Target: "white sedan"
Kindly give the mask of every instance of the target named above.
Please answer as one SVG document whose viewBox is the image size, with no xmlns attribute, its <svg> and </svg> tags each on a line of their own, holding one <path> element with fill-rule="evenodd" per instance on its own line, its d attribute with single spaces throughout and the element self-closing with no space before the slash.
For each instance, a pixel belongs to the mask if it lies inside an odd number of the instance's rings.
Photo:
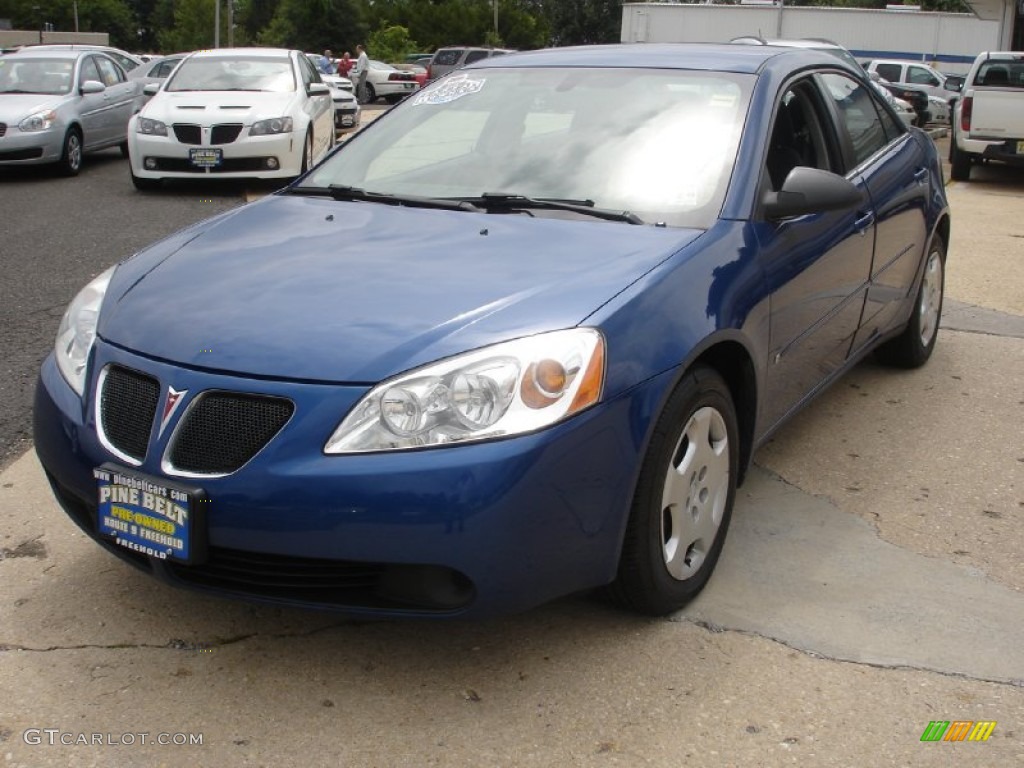
<svg viewBox="0 0 1024 768">
<path fill-rule="evenodd" d="M 155 95 L 129 125 L 129 153 L 132 181 L 138 189 L 154 188 L 162 179 L 229 178 L 289 179 L 307 171 L 335 145 L 334 110 L 330 90 L 302 52 L 281 49 L 243 48 L 206 50 L 189 54 L 162 86 L 148 85 L 146 91 Z"/>
<path fill-rule="evenodd" d="M 400 70 L 388 64 L 375 60 L 370 60 L 366 84 L 366 95 L 367 103 L 373 103 L 379 98 L 383 98 L 390 103 L 396 103 L 420 88 L 414 72 Z"/>
</svg>

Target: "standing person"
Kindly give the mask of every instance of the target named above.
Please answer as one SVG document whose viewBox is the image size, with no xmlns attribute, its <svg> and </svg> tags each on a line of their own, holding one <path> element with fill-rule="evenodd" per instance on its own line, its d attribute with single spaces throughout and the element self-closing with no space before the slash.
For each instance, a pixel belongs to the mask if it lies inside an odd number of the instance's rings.
<svg viewBox="0 0 1024 768">
<path fill-rule="evenodd" d="M 354 65 L 349 52 L 345 51 L 340 61 L 339 59 L 337 72 L 340 76 L 349 77 L 349 74 Z"/>
<path fill-rule="evenodd" d="M 359 103 L 363 104 L 367 103 L 368 96 L 366 86 L 366 82 L 369 66 L 369 59 L 363 44 L 356 45 L 357 57 L 355 65 L 352 71 L 353 76 L 357 78 L 356 92 Z"/>
<path fill-rule="evenodd" d="M 330 49 L 326 49 L 320 59 L 320 61 L 317 67 L 321 74 L 333 74 L 334 68 L 332 53 Z"/>
</svg>

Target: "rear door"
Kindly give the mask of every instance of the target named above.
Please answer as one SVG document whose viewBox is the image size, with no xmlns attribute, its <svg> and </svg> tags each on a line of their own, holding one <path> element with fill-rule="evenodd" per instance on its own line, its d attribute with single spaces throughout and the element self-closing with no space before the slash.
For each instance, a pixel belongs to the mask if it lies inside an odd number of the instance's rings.
<svg viewBox="0 0 1024 768">
<path fill-rule="evenodd" d="M 909 132 L 872 89 L 847 76 L 836 73 L 822 76 L 841 134 L 846 165 L 868 191 L 875 220 L 875 244 L 863 317 L 852 349 L 854 353 L 898 322 L 914 283 L 927 238 L 927 211 L 931 179 L 919 133 Z"/>
<path fill-rule="evenodd" d="M 129 82 L 123 70 L 111 59 L 104 55 L 96 55 L 95 57 L 101 80 L 107 88 L 102 95 L 106 106 L 105 124 L 108 143 L 121 143 L 127 139 L 127 125 L 134 112 L 136 99 L 140 86 L 136 81 Z"/>
</svg>

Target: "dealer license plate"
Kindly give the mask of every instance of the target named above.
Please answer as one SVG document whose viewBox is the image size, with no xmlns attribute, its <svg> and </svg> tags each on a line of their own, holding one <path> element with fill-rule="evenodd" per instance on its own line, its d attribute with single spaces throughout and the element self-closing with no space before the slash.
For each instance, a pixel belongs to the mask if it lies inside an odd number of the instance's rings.
<svg viewBox="0 0 1024 768">
<path fill-rule="evenodd" d="M 1017 141 L 1016 144 L 1016 151 L 1015 149 L 1016 154 L 1024 154 L 1024 141 Z"/>
<path fill-rule="evenodd" d="M 196 167 L 207 168 L 212 168 L 220 166 L 223 160 L 223 150 L 219 148 L 189 148 L 189 159 L 192 165 Z"/>
<path fill-rule="evenodd" d="M 98 492 L 98 510 L 97 521 L 99 533 L 111 537 L 118 545 L 157 559 L 194 563 L 205 557 L 203 507 L 205 496 L 202 491 L 129 471 L 113 465 L 106 464 L 93 470 Z"/>
</svg>

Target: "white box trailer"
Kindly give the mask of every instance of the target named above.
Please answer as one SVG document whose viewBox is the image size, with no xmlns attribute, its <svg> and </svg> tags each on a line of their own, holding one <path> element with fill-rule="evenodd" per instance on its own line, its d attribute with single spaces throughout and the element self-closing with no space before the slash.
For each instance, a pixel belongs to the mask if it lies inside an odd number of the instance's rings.
<svg viewBox="0 0 1024 768">
<path fill-rule="evenodd" d="M 995 19 L 984 19 L 972 14 L 954 14 L 900 10 L 879 10 L 790 6 L 770 3 L 753 5 L 703 5 L 671 3 L 632 3 L 623 5 L 621 42 L 726 42 L 739 36 L 754 35 L 766 38 L 825 38 L 848 48 L 858 60 L 894 58 L 926 62 L 945 72 L 966 73 L 979 52 L 991 50 L 1010 50 L 1016 8 L 1012 1 L 992 8 Z"/>
</svg>

